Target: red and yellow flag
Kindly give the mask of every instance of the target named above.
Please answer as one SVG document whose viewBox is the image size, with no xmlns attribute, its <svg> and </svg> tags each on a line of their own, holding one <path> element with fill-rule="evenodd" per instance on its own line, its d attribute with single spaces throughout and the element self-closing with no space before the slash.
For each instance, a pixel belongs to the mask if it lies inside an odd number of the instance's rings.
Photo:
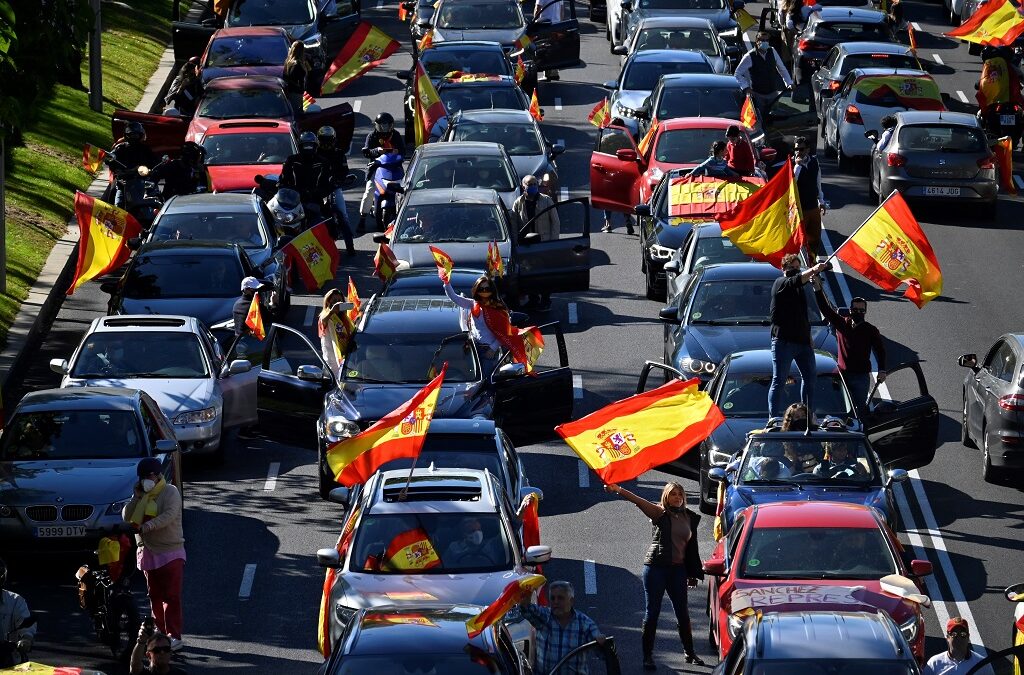
<svg viewBox="0 0 1024 675">
<path fill-rule="evenodd" d="M 310 106 L 316 104 L 317 100 L 307 92 L 303 92 L 302 103 L 303 111 L 307 111 Z"/>
<path fill-rule="evenodd" d="M 749 129 L 754 129 L 757 123 L 757 113 L 751 95 L 747 94 L 740 113 L 740 122 Z"/>
<path fill-rule="evenodd" d="M 914 29 L 912 23 L 908 22 L 907 25 L 908 42 L 911 50 L 916 54 L 917 48 L 916 34 Z"/>
<path fill-rule="evenodd" d="M 1000 190 L 1008 194 L 1014 195 L 1017 194 L 1017 189 L 1015 184 L 1013 171 L 1014 167 L 1013 162 L 1013 142 L 1011 137 L 1002 137 L 997 141 L 993 147 L 998 164 L 998 174 Z"/>
<path fill-rule="evenodd" d="M 366 482 L 383 463 L 397 459 L 418 457 L 431 421 L 447 367 L 446 362 L 438 375 L 408 401 L 359 434 L 330 445 L 326 452 L 326 460 L 337 482 L 347 487 Z"/>
<path fill-rule="evenodd" d="M 546 582 L 545 576 L 537 574 L 531 574 L 509 583 L 498 598 L 479 613 L 466 622 L 468 637 L 473 638 L 479 635 L 485 630 L 499 621 L 516 605 L 524 598 L 529 596 Z"/>
<path fill-rule="evenodd" d="M 404 3 L 400 1 L 399 4 L 397 13 L 399 22 L 403 22 L 406 21 L 408 17 L 408 10 L 405 8 Z"/>
<path fill-rule="evenodd" d="M 83 168 L 87 171 L 94 174 L 98 171 L 102 164 L 102 160 L 107 154 L 105 150 L 95 147 L 90 144 L 86 144 L 83 149 Z"/>
<path fill-rule="evenodd" d="M 788 253 L 798 253 L 804 241 L 802 214 L 793 176 L 792 160 L 788 160 L 782 169 L 763 187 L 721 217 L 720 224 L 723 236 L 727 237 L 743 252 L 757 259 L 769 262 L 781 268 L 781 258 Z"/>
<path fill-rule="evenodd" d="M 486 268 L 487 274 L 493 277 L 497 277 L 504 276 L 504 263 L 497 243 L 493 241 L 488 243 L 488 249 L 486 263 Z"/>
<path fill-rule="evenodd" d="M 997 57 L 984 60 L 976 94 L 976 98 L 980 108 L 984 110 L 994 103 L 1011 101 L 1011 92 L 1020 91 L 1019 79 L 1015 70 L 1009 66 L 1004 58 Z"/>
<path fill-rule="evenodd" d="M 531 115 L 538 121 L 544 121 L 543 113 L 540 107 L 536 89 L 535 89 L 531 97 L 529 111 Z"/>
<path fill-rule="evenodd" d="M 414 101 L 414 117 L 415 141 L 418 146 L 427 142 L 432 128 L 439 120 L 447 115 L 445 108 L 433 84 L 420 61 L 417 60 L 413 87 Z"/>
<path fill-rule="evenodd" d="M 357 323 L 361 312 L 361 301 L 359 297 L 358 291 L 351 276 L 350 275 L 348 283 L 346 297 L 346 301 L 354 306 L 347 311 L 347 316 L 350 322 L 354 325 Z"/>
<path fill-rule="evenodd" d="M 380 243 L 377 251 L 374 257 L 374 272 L 376 276 L 386 283 L 391 280 L 397 270 L 398 261 L 392 249 L 385 243 Z"/>
<path fill-rule="evenodd" d="M 422 37 L 417 46 L 417 51 L 423 51 L 432 47 L 433 41 L 432 35 L 434 31 L 430 30 Z"/>
<path fill-rule="evenodd" d="M 514 75 L 514 79 L 517 84 L 521 84 L 526 76 L 526 67 L 521 55 L 520 54 L 517 58 Z"/>
<path fill-rule="evenodd" d="M 945 110 L 940 91 L 936 82 L 927 74 L 919 75 L 869 75 L 860 77 L 853 85 L 855 89 L 869 99 L 883 99 L 893 95 L 903 106 L 916 110 L 927 110 L 940 111 Z"/>
<path fill-rule="evenodd" d="M 724 417 L 707 392 L 699 391 L 699 378 L 684 381 L 674 380 L 660 387 L 613 403 L 579 420 L 556 426 L 555 430 L 591 469 L 607 484 L 630 480 L 650 469 L 676 459 L 708 437 L 717 426 L 724 422 Z"/>
<path fill-rule="evenodd" d="M 323 93 L 328 94 L 337 92 L 369 71 L 382 63 L 400 47 L 400 43 L 366 21 L 362 21 L 340 51 L 326 72 L 323 84 Z"/>
<path fill-rule="evenodd" d="M 979 8 L 979 10 L 960 26 L 944 34 L 944 35 L 987 46 L 1009 46 L 1024 33 L 1024 19 L 1016 5 L 1008 0 L 990 0 Z"/>
<path fill-rule="evenodd" d="M 533 44 L 532 39 L 525 33 L 517 39 L 514 44 L 514 48 L 518 51 L 519 50 L 525 51 Z"/>
<path fill-rule="evenodd" d="M 318 623 L 317 639 L 319 651 L 325 658 L 329 656 L 331 651 L 330 636 L 330 617 L 334 607 L 331 598 L 332 590 L 337 577 L 338 570 L 334 568 L 328 568 L 325 575 L 325 579 L 322 590 Z M 343 561 L 352 541 L 355 525 L 359 520 L 361 508 L 357 503 L 348 519 L 339 537 L 335 547 L 339 554 Z"/>
<path fill-rule="evenodd" d="M 367 560 L 365 567 L 377 571 L 412 571 L 417 572 L 431 569 L 441 565 L 441 560 L 426 531 L 419 526 L 405 531 L 395 536 L 380 559 L 374 556 Z"/>
<path fill-rule="evenodd" d="M 655 120 L 637 145 L 638 154 L 642 156 L 646 156 L 651 147 L 655 136 L 659 127 L 659 122 Z"/>
<path fill-rule="evenodd" d="M 439 627 L 438 624 L 423 614 L 413 613 L 400 613 L 383 612 L 379 613 L 368 613 L 363 616 L 363 626 L 372 626 L 393 624 L 402 625 L 412 625 L 428 627 Z"/>
<path fill-rule="evenodd" d="M 318 224 L 292 239 L 282 250 L 294 269 L 296 269 L 308 292 L 315 292 L 326 282 L 334 279 L 340 259 L 338 250 L 328 231 L 326 221 Z"/>
<path fill-rule="evenodd" d="M 601 102 L 597 103 L 588 116 L 588 121 L 595 126 L 602 128 L 610 124 L 611 116 L 609 104 L 609 100 L 606 96 Z"/>
<path fill-rule="evenodd" d="M 450 277 L 454 264 L 452 258 L 442 250 L 433 246 L 428 247 L 434 259 L 438 269 L 439 276 L 444 283 L 450 283 Z"/>
<path fill-rule="evenodd" d="M 867 279 L 885 290 L 894 291 L 904 282 L 908 285 L 903 295 L 920 307 L 942 294 L 942 274 L 935 254 L 926 236 L 899 192 L 895 190 L 885 201 L 836 251 L 835 255 Z"/>
<path fill-rule="evenodd" d="M 259 294 L 255 293 L 252 298 L 245 322 L 245 326 L 249 327 L 255 337 L 261 341 L 265 339 L 266 335 L 261 312 Z"/>
<path fill-rule="evenodd" d="M 739 28 L 739 33 L 744 33 L 759 22 L 744 8 L 740 8 L 734 12 L 733 16 Z"/>
<path fill-rule="evenodd" d="M 741 180 L 728 180 L 711 176 L 688 176 L 672 178 L 669 187 L 669 216 L 673 218 L 684 218 L 690 220 L 715 220 L 724 215 L 765 185 L 763 179 L 756 177 L 746 177 Z"/>
<path fill-rule="evenodd" d="M 112 272 L 126 262 L 130 256 L 130 251 L 127 246 L 128 239 L 139 236 L 141 229 L 139 223 L 128 212 L 94 198 L 82 192 L 76 192 L 75 201 L 75 212 L 80 231 L 77 263 L 74 279 L 66 295 L 72 295 L 77 288 L 85 282 Z"/>
<path fill-rule="evenodd" d="M 716 542 L 721 540 L 724 535 L 724 524 L 722 516 L 724 511 L 725 495 L 725 481 L 719 482 L 717 493 L 717 502 L 714 522 L 713 525 L 713 536 Z"/>
</svg>

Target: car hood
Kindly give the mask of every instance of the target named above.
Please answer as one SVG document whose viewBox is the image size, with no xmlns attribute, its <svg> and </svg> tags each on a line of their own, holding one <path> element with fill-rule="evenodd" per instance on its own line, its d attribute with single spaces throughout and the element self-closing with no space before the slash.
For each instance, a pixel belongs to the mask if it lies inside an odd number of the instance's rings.
<svg viewBox="0 0 1024 675">
<path fill-rule="evenodd" d="M 217 67 L 206 67 L 202 69 L 201 80 L 205 84 L 216 78 L 227 77 L 241 77 L 260 76 L 283 77 L 283 65 L 253 65 L 251 66 Z"/>
<path fill-rule="evenodd" d="M 283 164 L 262 164 L 217 165 L 207 167 L 210 183 L 210 190 L 217 192 L 236 192 L 240 191 L 249 192 L 256 186 L 253 177 L 257 174 L 272 174 L 281 175 Z"/>
<path fill-rule="evenodd" d="M 870 506 L 885 511 L 885 493 L 880 484 L 861 490 L 847 486 L 837 486 L 801 484 L 800 489 L 783 486 L 739 486 L 734 488 L 738 503 L 730 504 L 730 512 L 756 504 L 768 504 L 784 501 L 788 502 L 801 501 L 827 501 Z"/>
<path fill-rule="evenodd" d="M 234 304 L 236 297 L 227 298 L 181 298 L 159 299 L 135 299 L 125 298 L 120 302 L 120 314 L 144 314 L 183 315 L 195 317 L 208 326 L 214 325 L 220 322 L 231 318 Z"/>
<path fill-rule="evenodd" d="M 488 242 L 444 242 L 431 245 L 441 249 L 451 257 L 454 262 L 455 267 L 478 269 L 486 269 Z M 427 243 L 396 243 L 391 245 L 397 260 L 408 262 L 410 267 L 429 267 L 437 265 Z M 499 253 L 503 259 L 508 260 L 510 255 L 510 245 L 508 241 L 498 242 Z"/>
<path fill-rule="evenodd" d="M 671 219 L 667 222 L 659 220 L 654 230 L 654 242 L 661 246 L 675 250 L 681 247 L 685 239 L 693 228 L 693 222 L 688 219 Z"/>
<path fill-rule="evenodd" d="M 472 604 L 484 606 L 491 604 L 502 592 L 509 583 L 528 575 L 521 568 L 507 572 L 452 574 L 398 575 L 385 575 L 348 572 L 338 577 L 345 604 L 351 607 L 371 607 L 389 604 L 434 602 L 445 603 Z M 336 599 L 342 594 L 335 594 Z"/>
<path fill-rule="evenodd" d="M 616 116 L 615 109 L 616 105 L 635 110 L 640 108 L 652 92 L 649 90 L 618 90 L 615 95 L 610 108 Z"/>
<path fill-rule="evenodd" d="M 728 9 L 713 10 L 705 9 L 664 9 L 650 10 L 640 9 L 632 12 L 633 26 L 639 25 L 642 20 L 649 17 L 690 17 L 707 19 L 712 23 L 717 31 L 722 32 L 736 27 L 736 23 L 731 17 Z"/>
<path fill-rule="evenodd" d="M 117 387 L 142 390 L 154 398 L 170 421 L 178 414 L 193 410 L 198 410 L 215 405 L 221 404 L 215 378 L 193 379 L 129 378 L 87 379 L 68 378 L 63 382 L 62 387 L 82 387 L 86 386 Z"/>
<path fill-rule="evenodd" d="M 748 607 L 755 610 L 786 611 L 809 611 L 822 610 L 845 611 L 872 611 L 879 609 L 886 612 L 898 623 L 904 621 L 914 614 L 908 601 L 882 592 L 880 582 L 876 580 L 770 580 L 760 581 L 737 579 L 730 601 L 732 612 L 739 611 Z"/>
<path fill-rule="evenodd" d="M 756 429 L 764 429 L 767 418 L 735 417 L 726 417 L 724 422 L 713 431 L 709 439 L 711 445 L 715 447 L 717 451 L 731 455 L 741 450 L 745 446 L 747 433 Z"/>
<path fill-rule="evenodd" d="M 729 325 L 715 326 L 703 324 L 691 324 L 686 327 L 685 345 L 688 356 L 709 361 L 716 364 L 720 363 L 724 357 L 734 352 L 768 348 L 771 343 L 771 328 L 767 325 Z M 820 334 L 830 335 L 825 327 L 812 327 L 812 339 L 816 348 L 828 341 Z"/>
<path fill-rule="evenodd" d="M 359 423 L 375 422 L 394 410 L 413 396 L 423 386 L 418 384 L 379 384 L 352 382 L 346 382 L 327 397 L 327 416 L 339 414 L 351 421 Z M 475 413 L 489 416 L 493 404 L 489 397 L 482 398 L 483 382 L 471 383 L 443 383 L 433 415 L 440 419 L 472 417 Z"/>
<path fill-rule="evenodd" d="M 130 498 L 137 478 L 136 468 L 140 458 L 121 459 L 25 461 L 0 462 L 0 503 L 12 506 L 25 506 L 44 503 L 55 503 L 59 497 L 67 504 L 90 504 L 96 506 Z"/>
<path fill-rule="evenodd" d="M 523 28 L 509 29 L 481 29 L 467 30 L 440 28 L 435 28 L 432 38 L 434 42 L 451 41 L 479 41 L 496 42 L 506 46 L 512 46 L 524 33 Z"/>
</svg>

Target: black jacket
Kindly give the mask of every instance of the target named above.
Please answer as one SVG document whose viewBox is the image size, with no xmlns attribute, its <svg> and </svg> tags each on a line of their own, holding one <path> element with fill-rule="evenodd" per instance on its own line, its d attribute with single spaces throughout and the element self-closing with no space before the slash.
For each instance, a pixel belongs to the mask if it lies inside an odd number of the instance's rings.
<svg viewBox="0 0 1024 675">
<path fill-rule="evenodd" d="M 375 148 L 382 147 L 386 149 L 392 149 L 405 157 L 405 143 L 401 134 L 392 128 L 390 135 L 379 134 L 375 129 L 369 133 L 366 138 L 362 150 L 363 156 L 369 159 L 376 159 L 376 156 L 370 151 Z"/>
<path fill-rule="evenodd" d="M 672 555 L 670 514 L 666 511 L 652 526 L 652 540 L 645 557 L 644 565 L 672 565 Z M 702 516 L 687 508 L 686 510 L 690 523 L 691 536 L 686 545 L 684 561 L 688 578 L 704 579 L 704 575 L 699 551 L 697 529 Z"/>
<path fill-rule="evenodd" d="M 283 166 L 279 183 L 279 187 L 286 187 L 294 189 L 299 192 L 303 203 L 309 203 L 322 202 L 333 190 L 331 183 L 331 170 L 328 160 L 318 153 L 311 159 L 306 159 L 300 154 L 295 154 L 288 157 Z"/>
<path fill-rule="evenodd" d="M 158 161 L 157 157 L 149 147 L 143 143 L 134 143 L 126 141 L 121 141 L 114 146 L 104 159 L 117 177 L 122 177 L 136 173 L 136 169 L 140 166 L 154 167 Z"/>
<path fill-rule="evenodd" d="M 770 308 L 771 330 L 772 337 L 790 342 L 808 345 L 812 344 L 805 285 L 800 273 L 777 278 L 773 284 Z"/>
<path fill-rule="evenodd" d="M 337 147 L 331 150 L 321 150 L 320 153 L 326 161 L 330 174 L 329 179 L 329 183 L 332 188 L 342 187 L 349 172 L 349 168 L 346 153 Z"/>
<path fill-rule="evenodd" d="M 179 158 L 160 165 L 150 172 L 150 178 L 155 181 L 163 179 L 165 181 L 161 197 L 166 200 L 173 196 L 192 194 L 196 193 L 200 187 L 205 185 L 206 179 L 205 171 L 202 167 L 196 168 Z"/>
</svg>

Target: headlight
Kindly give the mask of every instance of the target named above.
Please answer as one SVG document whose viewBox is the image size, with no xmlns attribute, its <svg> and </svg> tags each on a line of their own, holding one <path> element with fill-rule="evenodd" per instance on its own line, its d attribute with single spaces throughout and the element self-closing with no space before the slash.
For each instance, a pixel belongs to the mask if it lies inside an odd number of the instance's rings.
<svg viewBox="0 0 1024 675">
<path fill-rule="evenodd" d="M 540 182 L 543 184 L 549 184 L 551 181 L 551 177 L 549 173 L 545 173 L 540 177 Z"/>
<path fill-rule="evenodd" d="M 343 417 L 338 416 L 336 417 L 328 417 L 326 425 L 327 433 L 332 439 L 339 440 L 345 438 L 349 438 L 358 434 L 360 430 L 357 424 Z"/>
<path fill-rule="evenodd" d="M 110 516 L 120 515 L 123 509 L 128 503 L 130 501 L 130 497 L 118 502 L 112 503 L 108 508 L 105 513 L 105 515 Z"/>
<path fill-rule="evenodd" d="M 747 618 L 753 615 L 753 609 L 744 609 L 729 616 L 728 627 L 728 631 L 731 638 L 735 639 L 741 630 Z"/>
<path fill-rule="evenodd" d="M 5 518 L 14 517 L 14 509 L 7 505 L 0 505 L 0 518 Z"/>
<path fill-rule="evenodd" d="M 274 215 L 278 219 L 287 224 L 289 224 L 295 219 L 295 215 L 293 212 L 289 212 L 275 211 Z"/>
<path fill-rule="evenodd" d="M 916 614 L 909 619 L 899 625 L 900 630 L 905 639 L 909 642 L 914 640 L 917 636 L 919 628 L 918 623 L 918 619 Z"/>
<path fill-rule="evenodd" d="M 723 465 L 728 463 L 730 456 L 728 453 L 722 452 L 718 446 L 712 445 L 709 449 L 709 460 L 712 465 Z"/>
<path fill-rule="evenodd" d="M 658 244 L 651 244 L 649 247 L 649 252 L 652 259 L 661 260 L 668 260 L 674 254 L 675 250 Z"/>
<path fill-rule="evenodd" d="M 178 415 L 173 419 L 173 424 L 177 425 L 192 424 L 198 424 L 210 422 L 216 419 L 218 412 L 217 407 L 211 407 L 200 410 L 186 412 Z"/>
<path fill-rule="evenodd" d="M 656 167 L 650 172 L 650 179 L 652 184 L 660 181 L 664 175 L 664 172 L 660 168 Z"/>
<path fill-rule="evenodd" d="M 696 374 L 704 373 L 709 374 L 713 373 L 717 366 L 713 363 L 697 359 L 685 358 L 680 362 L 681 370 Z"/>
<path fill-rule="evenodd" d="M 345 628 L 358 611 L 357 608 L 349 607 L 344 605 L 339 602 L 336 606 L 336 616 L 342 628 Z"/>
</svg>

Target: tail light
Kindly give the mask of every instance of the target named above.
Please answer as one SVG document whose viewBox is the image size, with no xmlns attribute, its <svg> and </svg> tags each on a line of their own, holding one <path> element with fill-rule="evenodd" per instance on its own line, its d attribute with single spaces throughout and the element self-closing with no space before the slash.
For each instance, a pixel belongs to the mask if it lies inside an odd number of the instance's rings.
<svg viewBox="0 0 1024 675">
<path fill-rule="evenodd" d="M 798 47 L 800 51 L 820 50 L 826 47 L 812 40 L 806 39 L 801 39 L 798 44 Z"/>
<path fill-rule="evenodd" d="M 900 154 L 894 153 L 887 153 L 887 165 L 891 167 L 902 167 L 906 165 L 906 158 Z"/>
<path fill-rule="evenodd" d="M 1024 412 L 1024 395 L 1017 394 L 1001 396 L 998 400 L 998 405 L 1000 409 L 1012 412 Z"/>
<path fill-rule="evenodd" d="M 855 105 L 848 105 L 845 112 L 845 120 L 847 123 L 854 124 L 863 125 L 864 123 L 859 110 Z"/>
<path fill-rule="evenodd" d="M 841 82 L 836 80 L 831 80 L 828 84 L 828 89 L 831 91 L 837 91 L 841 86 Z"/>
<path fill-rule="evenodd" d="M 977 159 L 977 164 L 980 169 L 995 169 L 994 159 L 994 155 L 989 155 L 989 156 Z"/>
</svg>

